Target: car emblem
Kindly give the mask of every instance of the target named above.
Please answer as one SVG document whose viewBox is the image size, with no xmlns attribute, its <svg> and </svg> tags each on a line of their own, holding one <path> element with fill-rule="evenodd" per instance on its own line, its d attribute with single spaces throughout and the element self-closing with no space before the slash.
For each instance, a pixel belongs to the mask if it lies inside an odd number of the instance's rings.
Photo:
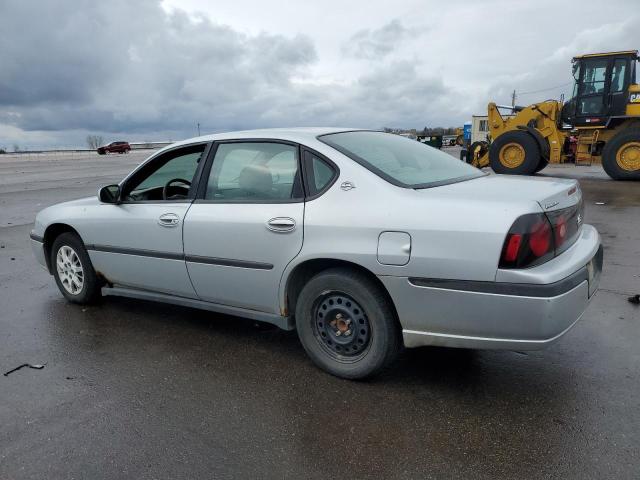
<svg viewBox="0 0 640 480">
<path fill-rule="evenodd" d="M 553 207 L 558 205 L 560 203 L 558 202 L 551 202 L 553 203 L 545 204 L 545 209 L 549 209 Z"/>
<path fill-rule="evenodd" d="M 582 215 L 579 213 L 577 216 L 577 223 L 578 225 L 581 224 L 582 220 Z"/>
<path fill-rule="evenodd" d="M 342 183 L 340 187 L 343 191 L 348 191 L 357 187 L 350 181 L 346 181 Z"/>
</svg>

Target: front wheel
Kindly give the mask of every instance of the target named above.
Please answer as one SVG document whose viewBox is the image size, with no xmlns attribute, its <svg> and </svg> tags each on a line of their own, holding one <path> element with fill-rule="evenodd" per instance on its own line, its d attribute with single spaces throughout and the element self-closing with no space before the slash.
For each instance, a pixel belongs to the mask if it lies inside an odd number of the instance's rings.
<svg viewBox="0 0 640 480">
<path fill-rule="evenodd" d="M 535 138 L 527 132 L 519 130 L 515 130 L 506 132 L 496 138 L 489 148 L 489 158 L 491 167 L 495 173 L 501 174 L 524 175 L 530 175 L 534 173 L 539 165 L 541 160 L 540 148 Z"/>
<path fill-rule="evenodd" d="M 480 165 L 479 161 L 487 152 L 489 148 L 489 144 L 485 141 L 477 141 L 472 143 L 468 150 L 466 162 L 478 168 L 482 168 L 487 165 Z"/>
<path fill-rule="evenodd" d="M 295 315 L 298 335 L 305 350 L 314 363 L 324 370 L 339 377 L 350 379 L 362 379 L 377 374 L 393 361 L 401 348 L 401 336 L 395 312 L 385 292 L 372 280 L 362 273 L 344 268 L 335 268 L 320 273 L 311 279 L 304 287 L 297 301 Z"/>
<path fill-rule="evenodd" d="M 50 260 L 56 284 L 65 298 L 72 303 L 84 304 L 93 303 L 100 295 L 101 283 L 96 274 L 90 259 L 82 241 L 76 234 L 68 232 L 60 235 L 53 241 Z"/>
</svg>

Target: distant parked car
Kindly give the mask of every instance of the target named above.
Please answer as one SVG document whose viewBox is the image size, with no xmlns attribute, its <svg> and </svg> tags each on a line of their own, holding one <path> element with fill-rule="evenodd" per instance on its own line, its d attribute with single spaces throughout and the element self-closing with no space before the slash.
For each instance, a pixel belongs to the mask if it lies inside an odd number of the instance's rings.
<svg viewBox="0 0 640 480">
<path fill-rule="evenodd" d="M 596 291 L 602 266 L 602 246 L 597 230 L 584 222 L 582 193 L 576 180 L 489 175 L 434 148 L 400 136 L 378 132 L 325 129 L 281 129 L 225 133 L 183 141 L 160 150 L 119 183 L 101 188 L 99 195 L 46 208 L 37 215 L 31 238 L 36 259 L 53 275 L 62 294 L 71 302 L 84 304 L 106 294 L 177 304 L 269 322 L 285 329 L 297 329 L 302 345 L 315 363 L 332 374 L 347 378 L 361 378 L 374 374 L 391 362 L 401 348 L 427 345 L 514 350 L 539 349 L 557 340 L 578 321 Z"/>
<path fill-rule="evenodd" d="M 128 142 L 120 141 L 116 141 L 100 147 L 96 150 L 98 154 L 103 155 L 109 153 L 127 153 L 131 150 L 131 146 Z"/>
</svg>

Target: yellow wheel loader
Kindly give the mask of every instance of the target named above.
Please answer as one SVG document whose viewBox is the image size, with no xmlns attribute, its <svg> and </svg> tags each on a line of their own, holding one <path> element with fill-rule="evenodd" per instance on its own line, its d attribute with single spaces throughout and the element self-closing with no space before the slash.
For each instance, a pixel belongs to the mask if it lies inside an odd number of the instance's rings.
<svg viewBox="0 0 640 480">
<path fill-rule="evenodd" d="M 455 144 L 459 146 L 463 146 L 464 144 L 464 133 L 463 128 L 456 128 L 455 131 L 456 140 L 455 138 Z"/>
<path fill-rule="evenodd" d="M 489 142 L 475 142 L 468 150 L 467 161 L 478 167 L 490 166 L 496 173 L 530 175 L 541 170 L 549 163 L 574 163 L 580 166 L 601 163 L 606 173 L 612 178 L 618 180 L 640 180 L 640 85 L 636 84 L 636 63 L 639 59 L 637 50 L 583 55 L 572 58 L 574 82 L 573 97 L 563 105 L 560 101 L 550 100 L 523 107 L 506 107 L 490 103 L 488 107 Z M 503 116 L 499 110 L 509 109 L 511 114 Z"/>
</svg>

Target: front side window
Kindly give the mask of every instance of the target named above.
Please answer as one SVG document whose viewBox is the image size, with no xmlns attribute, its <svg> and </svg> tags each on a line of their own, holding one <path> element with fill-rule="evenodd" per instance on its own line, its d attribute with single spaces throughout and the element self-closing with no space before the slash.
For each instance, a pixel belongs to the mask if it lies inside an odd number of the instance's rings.
<svg viewBox="0 0 640 480">
<path fill-rule="evenodd" d="M 376 174 L 393 184 L 408 188 L 424 188 L 476 178 L 484 175 L 481 171 L 437 149 L 428 146 L 422 143 L 393 134 L 368 131 L 353 131 L 325 135 L 318 137 L 320 141 L 324 142 L 367 168 Z"/>
<path fill-rule="evenodd" d="M 217 148 L 208 181 L 205 199 L 223 202 L 228 201 L 235 202 L 240 201 L 255 202 L 284 201 L 303 197 L 298 165 L 298 151 L 297 147 L 285 144 L 264 142 L 239 142 L 237 143 L 222 143 Z"/>
<path fill-rule="evenodd" d="M 155 201 L 180 200 L 188 198 L 193 179 L 205 148 L 204 144 L 168 152 L 145 165 L 126 185 L 122 196 L 125 201 Z"/>
<path fill-rule="evenodd" d="M 582 82 L 582 88 L 581 95 L 586 95 L 604 93 L 607 68 L 608 64 L 608 60 L 604 59 L 605 60 L 592 60 L 584 61 L 583 69 L 584 71 Z"/>
</svg>

